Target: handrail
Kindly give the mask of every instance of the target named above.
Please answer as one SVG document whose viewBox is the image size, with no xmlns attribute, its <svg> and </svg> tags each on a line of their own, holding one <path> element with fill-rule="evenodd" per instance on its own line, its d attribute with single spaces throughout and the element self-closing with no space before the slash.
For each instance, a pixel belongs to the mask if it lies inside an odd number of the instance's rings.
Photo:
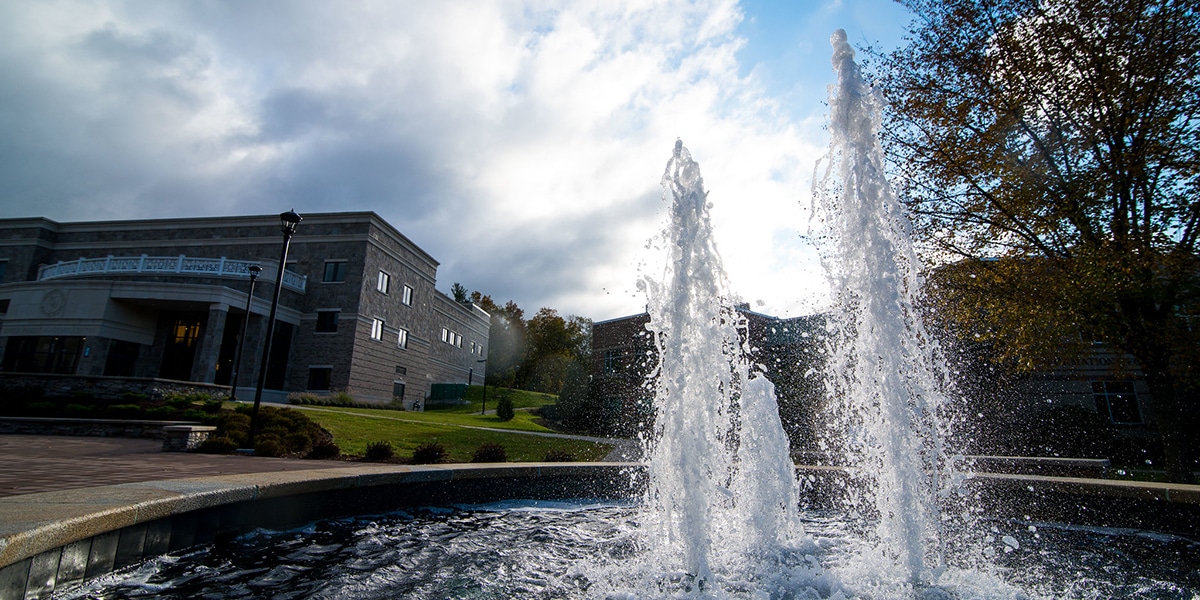
<svg viewBox="0 0 1200 600">
<path fill-rule="evenodd" d="M 189 257 L 185 255 L 165 257 L 153 257 L 144 255 L 119 257 L 111 255 L 102 258 L 83 258 L 73 261 L 64 261 L 39 267 L 37 281 L 64 277 L 103 274 L 162 274 L 205 275 L 221 277 L 249 278 L 249 267 L 259 261 L 232 260 L 224 257 L 216 258 Z M 307 276 L 284 270 L 283 286 L 302 292 L 306 290 Z"/>
</svg>

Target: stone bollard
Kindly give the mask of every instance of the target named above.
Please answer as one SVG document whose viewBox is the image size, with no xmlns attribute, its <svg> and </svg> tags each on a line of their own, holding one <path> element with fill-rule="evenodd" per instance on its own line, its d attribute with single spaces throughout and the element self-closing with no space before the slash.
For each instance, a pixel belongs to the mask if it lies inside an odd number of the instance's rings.
<svg viewBox="0 0 1200 600">
<path fill-rule="evenodd" d="M 196 425 L 172 425 L 163 427 L 164 437 L 162 452 L 180 452 L 193 450 L 203 443 L 216 428 L 212 426 Z"/>
</svg>

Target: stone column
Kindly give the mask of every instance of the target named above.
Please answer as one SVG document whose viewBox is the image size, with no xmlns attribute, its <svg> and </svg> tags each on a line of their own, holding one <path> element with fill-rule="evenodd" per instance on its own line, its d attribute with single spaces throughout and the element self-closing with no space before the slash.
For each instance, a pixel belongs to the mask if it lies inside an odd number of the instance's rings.
<svg viewBox="0 0 1200 600">
<path fill-rule="evenodd" d="M 229 308 L 228 304 L 219 303 L 211 305 L 207 317 L 195 354 L 190 380 L 197 382 L 214 383 L 216 367 L 224 334 L 225 323 Z"/>
</svg>

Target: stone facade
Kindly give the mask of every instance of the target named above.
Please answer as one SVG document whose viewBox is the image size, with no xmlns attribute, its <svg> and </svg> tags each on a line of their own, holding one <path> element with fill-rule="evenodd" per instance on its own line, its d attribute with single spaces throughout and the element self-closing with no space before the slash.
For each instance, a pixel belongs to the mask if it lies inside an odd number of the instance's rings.
<svg viewBox="0 0 1200 600">
<path fill-rule="evenodd" d="M 59 223 L 43 218 L 0 220 L 0 371 L 145 378 L 231 386 L 243 322 L 248 320 L 236 393 L 243 400 L 254 393 L 282 243 L 277 216 L 255 216 L 131 221 Z M 344 390 L 365 401 L 402 400 L 408 407 L 422 403 L 433 383 L 466 383 L 470 374 L 483 375 L 489 316 L 477 307 L 460 305 L 436 290 L 437 261 L 373 212 L 307 214 L 291 241 L 267 375 L 268 397 L 281 400 L 285 392 Z M 263 266 L 247 311 L 249 283 L 248 264 Z M 441 342 L 444 329 L 461 336 L 461 345 Z"/>
</svg>

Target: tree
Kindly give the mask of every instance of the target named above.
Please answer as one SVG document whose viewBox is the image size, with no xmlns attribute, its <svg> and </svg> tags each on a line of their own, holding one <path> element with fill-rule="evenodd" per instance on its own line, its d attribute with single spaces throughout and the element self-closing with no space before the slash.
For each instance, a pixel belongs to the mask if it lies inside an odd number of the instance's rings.
<svg viewBox="0 0 1200 600">
<path fill-rule="evenodd" d="M 486 384 L 495 385 L 513 386 L 516 382 L 518 370 L 524 361 L 527 347 L 527 334 L 524 319 L 524 312 L 515 302 L 509 301 L 503 306 L 497 305 L 490 296 L 474 291 L 470 296 L 472 301 L 490 315 Z"/>
<path fill-rule="evenodd" d="M 1192 462 L 1185 431 L 1196 404 L 1196 336 L 1186 319 L 1198 309 L 1197 237 L 1200 233 L 1200 13 L 1197 0 L 909 0 L 904 2 L 916 16 L 906 47 L 879 58 L 878 73 L 889 103 L 884 119 L 884 142 L 927 254 L 935 261 L 954 264 L 939 273 L 937 292 L 961 334 L 994 345 L 1001 359 L 1031 370 L 1078 356 L 1096 339 L 1132 356 L 1143 371 L 1154 400 L 1169 478 L 1190 482 Z"/>
<path fill-rule="evenodd" d="M 457 282 L 452 284 L 451 289 L 452 295 L 455 301 L 461 304 L 470 304 L 471 300 L 468 295 L 468 290 L 461 284 Z"/>
<path fill-rule="evenodd" d="M 562 389 L 572 360 L 590 355 L 591 320 L 574 316 L 563 318 L 553 309 L 544 307 L 527 322 L 529 348 L 522 370 L 522 379 L 530 389 L 556 394 Z"/>
</svg>

